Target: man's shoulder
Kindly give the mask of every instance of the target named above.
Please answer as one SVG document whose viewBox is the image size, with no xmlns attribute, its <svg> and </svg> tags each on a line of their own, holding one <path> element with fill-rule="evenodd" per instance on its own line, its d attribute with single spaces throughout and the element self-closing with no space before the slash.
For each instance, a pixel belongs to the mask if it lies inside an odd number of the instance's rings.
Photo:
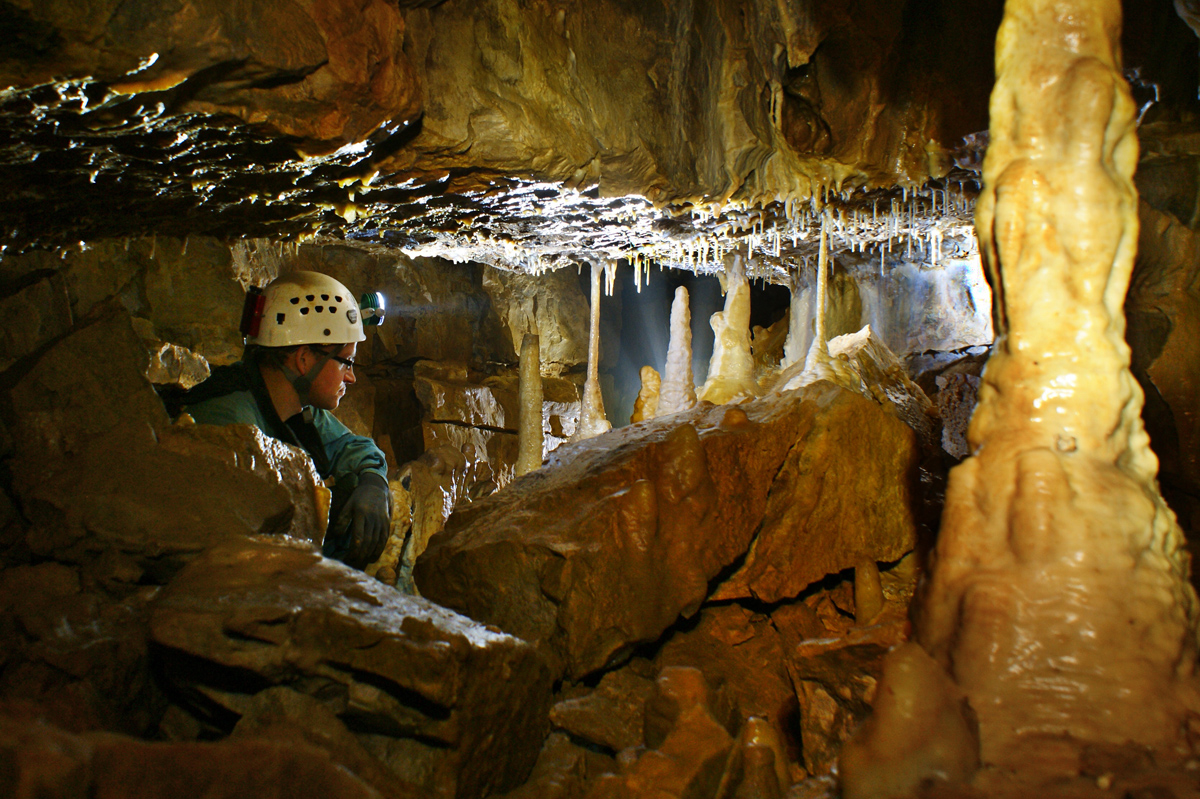
<svg viewBox="0 0 1200 799">
<path fill-rule="evenodd" d="M 265 421 L 252 391 L 247 387 L 239 389 L 235 388 L 224 393 L 207 396 L 185 404 L 183 410 L 192 416 L 197 422 L 205 424 L 253 424 L 263 428 Z"/>
</svg>

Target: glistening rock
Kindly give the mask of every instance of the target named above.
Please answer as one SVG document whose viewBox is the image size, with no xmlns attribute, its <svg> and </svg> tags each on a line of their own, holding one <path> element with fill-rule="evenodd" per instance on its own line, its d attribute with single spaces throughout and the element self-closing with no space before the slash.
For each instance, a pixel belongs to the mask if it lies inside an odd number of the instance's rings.
<svg viewBox="0 0 1200 799">
<path fill-rule="evenodd" d="M 164 676 L 186 697 L 194 713 L 232 722 L 249 709 L 253 694 L 273 685 L 287 685 L 319 699 L 360 736 L 369 751 L 405 778 L 421 784 L 432 796 L 470 799 L 514 787 L 528 776 L 547 730 L 550 671 L 527 643 L 475 623 L 418 598 L 403 595 L 369 577 L 303 547 L 263 541 L 246 541 L 212 549 L 189 565 L 162 593 L 151 615 L 151 639 L 159 648 Z"/>
<path fill-rule="evenodd" d="M 779 597 L 796 595 L 808 584 L 865 558 L 895 559 L 912 546 L 916 531 L 904 510 L 915 449 L 913 433 L 876 403 L 823 382 L 798 392 L 779 394 L 737 406 L 702 406 L 557 449 L 546 466 L 515 481 L 505 490 L 453 515 L 445 531 L 435 536 L 415 570 L 417 585 L 425 596 L 540 645 L 560 670 L 575 679 L 618 661 L 637 644 L 655 640 L 682 615 L 692 616 L 709 593 L 709 583 L 747 551 L 766 515 L 770 537 L 755 544 L 754 552 L 773 548 L 780 557 L 770 570 L 763 561 L 743 572 L 736 597 L 748 591 Z M 813 517 L 805 545 L 781 545 L 787 530 L 804 520 L 786 511 L 799 504 Z M 850 519 L 844 530 L 837 517 L 813 512 L 814 496 L 842 509 Z M 857 507 L 881 497 L 891 521 L 872 527 L 872 513 Z M 826 474 L 844 459 L 846 442 L 853 443 L 858 454 L 851 467 Z M 845 547 L 837 539 L 852 532 L 853 546 Z"/>
</svg>

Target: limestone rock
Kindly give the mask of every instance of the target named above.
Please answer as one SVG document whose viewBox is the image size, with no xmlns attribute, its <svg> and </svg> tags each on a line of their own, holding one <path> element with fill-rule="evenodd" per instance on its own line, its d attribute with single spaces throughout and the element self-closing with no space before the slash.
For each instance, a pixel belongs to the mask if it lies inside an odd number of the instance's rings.
<svg viewBox="0 0 1200 799">
<path fill-rule="evenodd" d="M 504 795 L 504 799 L 577 799 L 583 795 L 589 774 L 588 763 L 590 752 L 573 744 L 567 736 L 561 733 L 552 733 L 547 739 L 529 780 L 519 788 Z"/>
<path fill-rule="evenodd" d="M 341 13 L 317 0 L 294 3 L 259 0 L 236 15 L 223 5 L 199 0 L 185 4 L 151 4 L 128 9 L 107 0 L 71 12 L 54 4 L 27 8 L 24 24 L 54 46 L 3 62 L 5 85 L 35 86 L 55 78 L 89 76 L 124 94 L 160 91 L 188 83 L 181 111 L 231 114 L 305 141 L 308 151 L 331 150 L 349 142 L 362 140 L 384 122 L 414 117 L 420 110 L 419 94 L 402 48 L 404 25 L 396 7 L 380 0 L 359 0 Z M 197 20 L 202 20 L 204 36 L 196 36 Z"/>
<path fill-rule="evenodd" d="M 0 664 L 0 696 L 3 700 L 36 703 L 37 715 L 67 729 L 81 730 L 102 728 L 143 735 L 153 729 L 163 701 L 152 682 L 145 640 L 146 602 L 151 589 L 126 586 L 123 600 L 113 600 L 116 591 L 99 590 L 94 581 L 94 570 L 80 570 L 50 561 L 0 570 Z"/>
<path fill-rule="evenodd" d="M 476 362 L 517 363 L 517 354 L 482 285 L 478 267 L 429 258 L 410 259 L 400 254 L 371 252 L 348 246 L 304 246 L 299 247 L 290 265 L 295 269 L 308 269 L 328 274 L 345 284 L 356 296 L 369 290 L 384 293 L 388 316 L 383 326 L 372 328 L 372 363 L 403 363 L 421 359 L 441 362 L 470 360 Z"/>
<path fill-rule="evenodd" d="M 736 704 L 738 723 L 750 716 L 764 717 L 782 740 L 792 737 L 797 715 L 796 696 L 786 665 L 787 651 L 783 638 L 765 615 L 755 614 L 735 604 L 708 606 L 702 610 L 697 624 L 692 629 L 677 631 L 665 642 L 655 661 L 662 667 L 685 666 L 697 668 L 711 684 L 722 686 Z M 798 758 L 799 740 L 792 740 L 793 760 Z"/>
<path fill-rule="evenodd" d="M 914 547 L 917 527 L 912 513 L 918 453 L 914 431 L 874 402 L 851 392 L 824 389 L 808 395 L 821 404 L 821 412 L 809 414 L 795 434 L 795 441 L 772 484 L 761 526 L 742 566 L 715 590 L 713 599 L 753 598 L 770 603 L 796 596 L 811 583 L 855 565 L 859 560 L 894 561 Z"/>
<path fill-rule="evenodd" d="M 255 541 L 214 548 L 184 569 L 156 600 L 151 621 L 151 639 L 163 649 L 163 674 L 202 711 L 241 716 L 259 689 L 281 684 L 304 689 L 362 735 L 369 751 L 396 770 L 376 738 L 423 749 L 429 771 L 422 780 L 401 774 L 435 796 L 469 798 L 513 787 L 526 777 L 545 735 L 550 675 L 535 651 L 522 641 L 472 622 L 418 598 L 403 595 L 365 575 L 305 548 Z"/>
<path fill-rule="evenodd" d="M 587 300 L 580 288 L 577 276 L 571 269 L 561 269 L 536 276 L 484 267 L 483 284 L 515 349 L 519 347 L 524 334 L 530 331 L 539 335 L 542 372 L 550 377 L 587 361 L 588 331 L 585 321 L 588 313 Z"/>
<path fill-rule="evenodd" d="M 79 451 L 90 439 L 129 424 L 141 425 L 146 431 L 164 428 L 168 422 L 166 411 L 144 375 L 146 351 L 132 327 L 127 314 L 115 312 L 71 333 L 48 349 L 11 390 L 11 407 L 16 423 L 13 428 L 16 459 L 13 469 L 18 487 L 46 476 L 66 454 Z"/>
<path fill-rule="evenodd" d="M 853 631 L 841 638 L 808 641 L 792 649 L 789 654 L 788 664 L 800 702 L 800 723 L 805 767 L 812 774 L 827 774 L 837 760 L 842 745 L 860 723 L 868 717 L 874 698 L 875 687 L 882 672 L 883 659 L 891 647 L 904 638 L 904 625 L 899 621 Z"/>
<path fill-rule="evenodd" d="M 70 330 L 72 323 L 71 313 L 64 282 L 60 275 L 53 274 L 29 284 L 0 299 L 0 371 L 4 371 L 18 359 L 27 355 Z"/>
<path fill-rule="evenodd" d="M 733 741 L 726 729 L 715 717 L 703 701 L 694 701 L 680 708 L 666 736 L 619 775 L 611 775 L 597 780 L 587 794 L 588 799 L 604 799 L 622 797 L 708 797 L 716 794 Z M 676 670 L 675 674 L 660 676 L 660 682 L 687 676 L 678 672 L 693 671 L 692 680 L 700 676 L 693 670 Z"/>
<path fill-rule="evenodd" d="M 614 431 L 598 442 L 578 442 L 556 450 L 548 465 L 513 482 L 504 490 L 458 511 L 416 564 L 416 582 L 422 594 L 477 619 L 492 623 L 545 649 L 562 671 L 577 678 L 605 666 L 637 643 L 654 640 L 682 614 L 693 615 L 708 591 L 708 581 L 745 551 L 765 507 L 769 485 L 804 418 L 820 413 L 818 402 L 805 402 L 806 394 L 756 401 L 734 409 L 699 407 L 665 420 L 658 419 Z"/>
<path fill-rule="evenodd" d="M 152 743 L 109 733 L 72 734 L 37 719 L 0 716 L 0 758 L 9 766 L 5 773 L 6 793 L 11 796 L 62 799 L 83 796 L 112 799 L 134 795 L 148 799 L 170 799 L 181 796 L 202 796 L 214 799 L 238 799 L 249 796 L 287 796 L 302 799 L 380 799 L 381 795 L 319 748 L 304 744 L 249 740 L 208 743 Z"/>
<path fill-rule="evenodd" d="M 970 417 L 976 404 L 981 380 L 978 376 L 969 374 L 947 374 L 936 377 L 936 383 L 939 389 L 936 398 L 939 414 L 942 420 L 942 447 L 947 453 L 960 460 L 964 459 L 971 454 L 967 433 Z"/>
<path fill-rule="evenodd" d="M 595 690 L 586 696 L 560 701 L 551 708 L 550 718 L 553 725 L 568 732 L 576 738 L 616 751 L 642 745 L 645 705 L 655 687 L 653 682 L 626 669 L 621 669 L 605 675 Z"/>
<path fill-rule="evenodd" d="M 144 568 L 160 561 L 181 565 L 179 561 L 228 538 L 260 534 L 285 535 L 317 546 L 323 540 L 328 509 L 319 504 L 317 475 L 308 455 L 245 425 L 219 427 L 183 423 L 168 428 L 155 440 L 148 429 L 118 430 L 91 440 L 77 453 L 63 461 L 51 477 L 31 483 L 21 494 L 34 527 L 27 539 L 34 552 L 75 560 L 106 549 L 131 554 Z"/>
<path fill-rule="evenodd" d="M 207 379 L 211 373 L 207 360 L 184 347 L 164 342 L 159 342 L 151 348 L 147 378 L 152 384 L 176 386 L 185 390 L 192 388 Z"/>
<path fill-rule="evenodd" d="M 282 686 L 277 686 L 260 692 L 252 697 L 231 735 L 231 739 L 251 739 L 313 746 L 322 750 L 333 760 L 390 799 L 421 796 L 419 788 L 399 778 L 371 755 L 330 709 L 314 698 Z"/>
<path fill-rule="evenodd" d="M 1200 294 L 1200 274 L 1196 265 L 1200 255 L 1200 236 L 1172 217 L 1141 203 L 1138 258 L 1125 308 L 1128 316 L 1127 338 L 1132 350 L 1132 370 L 1145 389 L 1146 403 L 1143 413 L 1152 444 L 1161 465 L 1160 480 L 1167 486 L 1200 497 L 1200 420 L 1195 409 L 1200 408 Z"/>
</svg>

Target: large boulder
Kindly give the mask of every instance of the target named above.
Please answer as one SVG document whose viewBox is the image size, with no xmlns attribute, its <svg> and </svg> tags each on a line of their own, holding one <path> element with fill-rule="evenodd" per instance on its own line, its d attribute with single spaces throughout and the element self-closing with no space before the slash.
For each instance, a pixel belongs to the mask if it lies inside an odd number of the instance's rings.
<svg viewBox="0 0 1200 799">
<path fill-rule="evenodd" d="M 828 396 L 821 413 L 809 414 L 795 434 L 794 444 L 774 479 L 762 524 L 742 565 L 715 590 L 712 599 L 752 598 L 771 603 L 798 596 L 808 585 L 864 561 L 896 561 L 916 545 L 917 523 L 914 513 L 919 450 L 913 430 L 876 404 L 848 391 Z"/>
<path fill-rule="evenodd" d="M 562 673 L 578 678 L 618 661 L 637 644 L 655 640 L 682 615 L 693 616 L 709 593 L 709 582 L 751 549 L 750 556 L 725 589 L 731 596 L 795 596 L 810 583 L 866 558 L 895 559 L 913 545 L 914 529 L 905 508 L 916 450 L 912 431 L 871 400 L 821 382 L 802 391 L 782 393 L 734 407 L 703 406 L 559 448 L 544 467 L 517 480 L 504 491 L 456 512 L 416 565 L 416 583 L 425 596 L 540 645 Z M 792 546 L 787 537 L 799 525 L 809 543 Z M 848 516 L 846 523 L 820 506 L 826 502 Z M 855 457 L 843 459 L 849 446 Z"/>
<path fill-rule="evenodd" d="M 79 562 L 106 551 L 126 552 L 145 569 L 174 571 L 183 560 L 228 539 L 260 534 L 284 535 L 318 547 L 323 541 L 328 512 L 327 494 L 307 454 L 268 436 L 249 424 L 221 427 L 183 422 L 164 429 L 156 438 L 144 427 L 123 428 L 93 439 L 70 457 L 63 459 L 50 476 L 31 482 L 22 489 L 21 500 L 34 526 L 27 539 L 34 553 Z"/>
<path fill-rule="evenodd" d="M 551 674 L 534 649 L 523 641 L 471 621 L 421 599 L 408 596 L 307 548 L 258 540 L 214 548 L 188 565 L 157 599 L 151 615 L 151 640 L 160 648 L 162 673 L 198 716 L 228 724 L 255 709 L 254 696 L 267 687 L 285 685 L 314 697 L 355 731 L 371 754 L 432 796 L 467 799 L 514 787 L 529 774 L 546 733 Z"/>
</svg>

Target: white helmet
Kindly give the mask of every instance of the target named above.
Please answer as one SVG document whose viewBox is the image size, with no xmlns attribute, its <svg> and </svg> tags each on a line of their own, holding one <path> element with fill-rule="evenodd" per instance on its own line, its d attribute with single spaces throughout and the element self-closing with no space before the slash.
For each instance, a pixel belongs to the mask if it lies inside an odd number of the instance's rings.
<svg viewBox="0 0 1200 799">
<path fill-rule="evenodd" d="M 266 347 L 281 347 L 308 344 L 344 344 L 360 342 L 365 339 L 361 310 L 354 297 L 342 283 L 324 274 L 310 271 L 298 271 L 276 278 L 261 292 L 253 290 L 248 294 L 243 314 L 242 331 L 246 336 L 246 343 Z"/>
</svg>

